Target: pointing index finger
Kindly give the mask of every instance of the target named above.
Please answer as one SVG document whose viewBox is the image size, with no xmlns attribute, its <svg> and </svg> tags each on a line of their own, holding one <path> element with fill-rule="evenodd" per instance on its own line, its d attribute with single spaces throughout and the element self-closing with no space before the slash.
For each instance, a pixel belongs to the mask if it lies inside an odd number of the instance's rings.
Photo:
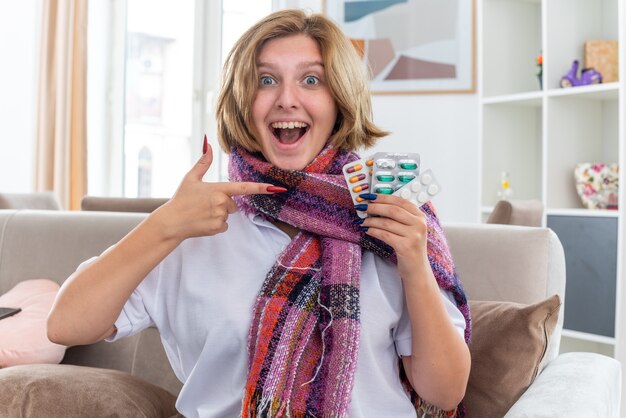
<svg viewBox="0 0 626 418">
<path fill-rule="evenodd" d="M 230 196 L 258 194 L 268 194 L 281 193 L 287 191 L 285 188 L 266 183 L 246 182 L 229 182 L 225 183 L 220 183 L 219 190 Z"/>
</svg>

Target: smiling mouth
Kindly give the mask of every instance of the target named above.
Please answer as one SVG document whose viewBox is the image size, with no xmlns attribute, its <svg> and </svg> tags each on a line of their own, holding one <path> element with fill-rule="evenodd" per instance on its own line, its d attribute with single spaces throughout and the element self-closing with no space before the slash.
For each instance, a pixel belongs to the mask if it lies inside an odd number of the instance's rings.
<svg viewBox="0 0 626 418">
<path fill-rule="evenodd" d="M 282 144 L 291 144 L 296 142 L 309 130 L 309 125 L 303 122 L 275 122 L 271 124 L 271 130 L 275 138 Z"/>
</svg>

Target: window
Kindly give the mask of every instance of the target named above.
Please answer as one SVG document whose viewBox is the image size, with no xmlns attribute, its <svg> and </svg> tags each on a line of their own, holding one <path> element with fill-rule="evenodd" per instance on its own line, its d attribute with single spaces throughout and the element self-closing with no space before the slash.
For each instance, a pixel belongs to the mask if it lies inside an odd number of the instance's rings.
<svg viewBox="0 0 626 418">
<path fill-rule="evenodd" d="M 203 134 L 207 133 L 217 151 L 213 106 L 219 82 L 219 72 L 226 54 L 240 35 L 253 23 L 271 11 L 272 0 L 230 0 L 226 2 L 195 0 L 112 0 L 90 2 L 89 37 L 88 116 L 89 194 L 135 197 L 170 197 L 185 174 L 200 156 Z M 216 180 L 225 170 L 224 158 L 215 151 L 216 159 L 207 180 Z"/>
</svg>

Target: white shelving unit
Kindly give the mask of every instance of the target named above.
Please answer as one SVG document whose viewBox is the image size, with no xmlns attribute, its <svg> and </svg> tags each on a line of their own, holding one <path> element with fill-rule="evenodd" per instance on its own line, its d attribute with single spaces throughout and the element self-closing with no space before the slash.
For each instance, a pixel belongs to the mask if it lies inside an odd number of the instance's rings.
<svg viewBox="0 0 626 418">
<path fill-rule="evenodd" d="M 608 334 L 569 329 L 563 330 L 562 351 L 592 351 L 614 356 L 626 365 L 626 318 L 623 306 L 626 302 L 626 200 L 622 191 L 619 197 L 619 211 L 588 210 L 583 208 L 575 189 L 573 169 L 579 162 L 615 162 L 621 165 L 620 184 L 625 185 L 626 139 L 626 52 L 626 0 L 479 0 L 478 7 L 479 96 L 480 100 L 479 122 L 481 182 L 480 212 L 483 220 L 496 204 L 501 172 L 508 172 L 515 199 L 540 199 L 546 208 L 544 224 L 550 226 L 550 219 L 558 219 L 560 224 L 577 228 L 581 219 L 615 224 L 616 241 L 611 250 L 615 252 L 614 276 L 606 279 L 614 285 L 613 294 L 607 296 L 607 306 L 615 305 L 612 315 L 615 325 Z M 559 81 L 576 59 L 584 66 L 584 43 L 589 40 L 619 40 L 619 81 L 582 87 L 560 88 Z M 536 74 L 536 58 L 540 53 L 543 57 L 543 77 L 541 85 Z M 593 316 L 593 306 L 568 307 L 566 296 L 565 309 L 588 309 Z"/>
</svg>

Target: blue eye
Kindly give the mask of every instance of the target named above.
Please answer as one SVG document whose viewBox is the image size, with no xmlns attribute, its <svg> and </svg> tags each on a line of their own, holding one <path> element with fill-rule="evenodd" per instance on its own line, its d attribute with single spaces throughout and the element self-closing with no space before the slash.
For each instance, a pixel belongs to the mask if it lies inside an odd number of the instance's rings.
<svg viewBox="0 0 626 418">
<path fill-rule="evenodd" d="M 315 76 L 307 76 L 305 79 L 305 84 L 310 85 L 315 85 L 319 83 L 319 79 Z"/>
<path fill-rule="evenodd" d="M 268 76 L 262 76 L 260 79 L 260 84 L 263 85 L 271 85 L 275 83 L 274 79 L 272 77 Z"/>
</svg>

